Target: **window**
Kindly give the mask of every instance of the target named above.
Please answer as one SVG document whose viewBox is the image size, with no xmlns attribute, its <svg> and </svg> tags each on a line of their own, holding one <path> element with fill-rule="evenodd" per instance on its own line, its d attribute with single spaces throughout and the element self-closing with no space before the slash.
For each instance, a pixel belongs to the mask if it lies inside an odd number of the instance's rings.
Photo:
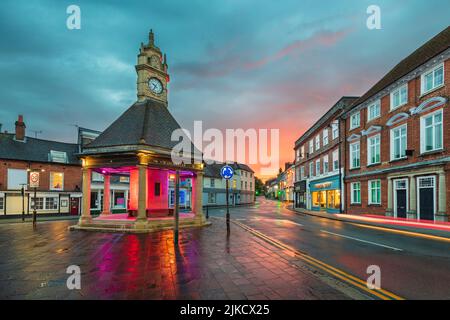
<svg viewBox="0 0 450 320">
<path fill-rule="evenodd" d="M 445 65 L 441 64 L 437 66 L 426 72 L 421 75 L 421 91 L 422 95 L 429 92 L 442 85 L 443 85 L 444 81 L 443 77 L 444 75 L 444 66 Z"/>
<path fill-rule="evenodd" d="M 309 167 L 309 175 L 310 177 L 314 177 L 314 166 L 313 162 L 310 162 Z"/>
<path fill-rule="evenodd" d="M 253 187 L 252 182 L 249 182 L 249 186 L 250 186 L 249 190 L 252 191 L 253 189 L 252 190 Z"/>
<path fill-rule="evenodd" d="M 328 129 L 324 129 L 323 132 L 323 144 L 324 146 L 328 144 L 329 141 L 328 136 Z"/>
<path fill-rule="evenodd" d="M 323 156 L 323 172 L 324 174 L 328 173 L 329 169 L 329 158 L 327 154 L 324 158 Z"/>
<path fill-rule="evenodd" d="M 316 151 L 320 149 L 320 135 L 317 135 L 315 138 L 315 149 Z"/>
<path fill-rule="evenodd" d="M 213 188 L 215 187 L 215 179 L 214 178 L 210 178 L 210 187 Z"/>
<path fill-rule="evenodd" d="M 45 208 L 48 210 L 54 210 L 58 209 L 58 198 L 50 197 L 46 198 L 45 199 Z"/>
<path fill-rule="evenodd" d="M 8 169 L 7 172 L 7 186 L 8 190 L 18 190 L 22 188 L 23 184 L 26 190 L 27 188 L 27 170 L 15 169 Z"/>
<path fill-rule="evenodd" d="M 62 191 L 64 188 L 64 174 L 59 172 L 50 172 L 50 190 L 58 190 Z"/>
<path fill-rule="evenodd" d="M 0 197 L 0 210 L 3 210 L 4 208 L 4 198 L 2 197 Z"/>
<path fill-rule="evenodd" d="M 300 166 L 300 179 L 303 179 L 305 176 L 305 169 L 303 165 L 301 168 Z"/>
<path fill-rule="evenodd" d="M 352 114 L 350 118 L 350 130 L 357 128 L 360 126 L 360 112 L 355 112 L 357 113 Z"/>
<path fill-rule="evenodd" d="M 367 164 L 370 165 L 380 163 L 380 134 L 367 138 L 367 146 L 368 150 L 367 159 Z"/>
<path fill-rule="evenodd" d="M 369 183 L 369 204 L 381 204 L 381 180 L 370 180 Z"/>
<path fill-rule="evenodd" d="M 233 179 L 232 184 L 232 188 L 235 189 L 237 188 L 237 184 L 236 179 Z"/>
<path fill-rule="evenodd" d="M 296 149 L 296 161 L 299 161 L 300 159 L 300 152 L 301 154 L 300 149 Z"/>
<path fill-rule="evenodd" d="M 317 160 L 316 160 L 315 175 L 317 176 L 321 174 L 320 163 L 320 159 L 319 159 Z"/>
<path fill-rule="evenodd" d="M 380 102 L 379 100 L 375 102 L 367 107 L 367 121 L 370 121 L 374 119 L 379 117 L 381 113 L 380 110 Z M 359 127 L 359 124 L 358 125 Z"/>
<path fill-rule="evenodd" d="M 361 202 L 361 187 L 360 182 L 355 182 L 351 183 L 351 203 L 354 204 L 360 204 Z"/>
<path fill-rule="evenodd" d="M 116 208 L 125 208 L 126 203 L 125 198 L 125 192 L 123 191 L 118 191 L 114 190 L 113 193 L 113 206 Z"/>
<path fill-rule="evenodd" d="M 443 145 L 443 141 L 442 118 L 443 114 L 442 109 L 434 113 L 421 117 L 421 152 L 427 152 L 442 149 Z"/>
<path fill-rule="evenodd" d="M 360 166 L 360 142 L 357 142 L 350 144 L 350 169 L 359 168 Z"/>
<path fill-rule="evenodd" d="M 120 176 L 119 178 L 119 182 L 122 183 L 128 183 L 130 182 L 130 178 L 127 176 Z"/>
<path fill-rule="evenodd" d="M 305 146 L 303 146 L 305 145 L 301 146 L 300 151 L 300 157 L 303 158 L 305 157 Z"/>
<path fill-rule="evenodd" d="M 408 99 L 408 85 L 406 84 L 398 88 L 392 92 L 391 91 L 390 98 L 390 109 L 393 110 L 407 103 Z"/>
<path fill-rule="evenodd" d="M 31 208 L 31 209 L 42 210 L 44 209 L 44 198 L 40 197 L 35 198 L 33 197 L 30 202 Z M 36 206 L 35 208 L 35 204 L 36 202 Z"/>
<path fill-rule="evenodd" d="M 333 140 L 339 137 L 339 125 L 337 124 L 332 124 L 332 138 Z"/>
<path fill-rule="evenodd" d="M 51 150 L 49 154 L 49 161 L 52 162 L 63 163 L 67 163 L 67 156 L 66 152 Z"/>
<path fill-rule="evenodd" d="M 402 125 L 402 126 L 391 129 L 390 135 L 391 139 L 390 145 L 391 153 L 391 160 L 395 160 L 404 158 L 406 157 L 407 141 L 407 125 Z"/>
<path fill-rule="evenodd" d="M 309 143 L 309 154 L 311 155 L 314 151 L 314 143 L 312 139 Z"/>
<path fill-rule="evenodd" d="M 242 182 L 241 180 L 240 185 L 241 190 L 243 190 L 243 180 Z"/>
<path fill-rule="evenodd" d="M 245 186 L 244 190 L 247 190 L 247 181 L 246 180 L 244 186 Z"/>
<path fill-rule="evenodd" d="M 216 202 L 216 193 L 208 193 L 208 204 L 215 204 Z"/>
<path fill-rule="evenodd" d="M 92 181 L 101 182 L 105 181 L 104 180 L 104 176 L 101 174 L 97 172 L 93 171 L 92 174 Z"/>
<path fill-rule="evenodd" d="M 333 162 L 333 171 L 335 171 L 339 170 L 339 150 L 334 150 L 332 154 Z"/>
<path fill-rule="evenodd" d="M 154 195 L 156 196 L 160 196 L 161 192 L 161 186 L 160 182 L 155 182 L 154 187 Z"/>
</svg>

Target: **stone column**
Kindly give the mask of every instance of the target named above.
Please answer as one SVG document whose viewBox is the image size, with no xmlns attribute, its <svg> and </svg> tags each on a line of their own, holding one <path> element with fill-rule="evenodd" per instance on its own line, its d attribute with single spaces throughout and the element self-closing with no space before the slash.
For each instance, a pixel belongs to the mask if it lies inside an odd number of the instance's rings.
<svg viewBox="0 0 450 320">
<path fill-rule="evenodd" d="M 194 194 L 195 200 L 194 198 L 195 217 L 196 219 L 199 223 L 203 223 L 205 220 L 203 213 L 203 203 L 202 199 L 203 195 L 203 172 L 197 172 L 197 176 L 195 178 L 195 187 Z"/>
<path fill-rule="evenodd" d="M 147 216 L 146 212 L 147 208 L 147 165 L 138 165 L 139 182 L 138 185 L 139 188 L 138 193 L 138 209 L 136 221 L 136 227 L 144 227 L 147 223 Z"/>
<path fill-rule="evenodd" d="M 388 188 L 387 193 L 388 191 L 387 198 L 387 202 L 386 216 L 388 216 L 392 217 L 393 215 L 393 201 L 392 196 L 393 198 L 393 193 L 392 178 L 389 178 L 388 176 Z"/>
<path fill-rule="evenodd" d="M 438 200 L 438 212 L 436 215 L 436 220 L 439 221 L 448 221 L 448 217 L 446 211 L 446 191 L 447 193 L 446 184 L 446 176 L 445 171 L 441 171 L 440 173 L 439 171 L 439 184 L 438 189 L 439 187 Z"/>
<path fill-rule="evenodd" d="M 102 215 L 107 215 L 111 214 L 111 201 L 110 182 L 110 176 L 109 174 L 105 174 L 104 177 L 104 181 L 103 200 L 103 210 Z"/>
<path fill-rule="evenodd" d="M 410 219 L 417 219 L 417 200 L 416 179 L 413 175 L 409 180 L 409 210 L 407 214 L 407 218 Z"/>
<path fill-rule="evenodd" d="M 84 168 L 82 170 L 82 192 L 83 196 L 82 205 L 82 214 L 79 220 L 79 224 L 81 225 L 90 223 L 92 220 L 90 209 L 91 193 L 91 175 L 92 169 Z"/>
</svg>

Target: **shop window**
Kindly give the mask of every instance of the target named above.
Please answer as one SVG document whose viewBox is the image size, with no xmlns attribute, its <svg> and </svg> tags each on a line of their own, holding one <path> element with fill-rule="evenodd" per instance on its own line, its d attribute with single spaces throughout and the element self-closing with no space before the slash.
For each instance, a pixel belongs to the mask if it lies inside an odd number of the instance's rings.
<svg viewBox="0 0 450 320">
<path fill-rule="evenodd" d="M 58 198 L 51 197 L 47 197 L 46 199 L 45 197 L 45 206 L 46 210 L 54 210 L 58 209 Z"/>
<path fill-rule="evenodd" d="M 95 210 L 100 208 L 99 193 L 98 191 L 93 191 L 91 192 L 90 203 L 90 208 Z"/>
<path fill-rule="evenodd" d="M 212 178 L 210 180 L 210 187 L 213 188 L 215 187 L 215 180 L 216 179 Z"/>
<path fill-rule="evenodd" d="M 125 192 L 123 191 L 118 191 L 114 190 L 113 206 L 116 208 L 125 208 Z"/>
<path fill-rule="evenodd" d="M 23 184 L 26 190 L 27 187 L 27 172 L 26 170 L 16 169 L 7 169 L 7 186 L 8 190 L 20 190 L 22 187 Z"/>
<path fill-rule="evenodd" d="M 4 198 L 2 197 L 0 197 L 0 210 L 3 210 L 4 208 Z"/>
<path fill-rule="evenodd" d="M 330 190 L 328 191 L 327 192 L 327 208 L 332 209 L 340 209 L 340 191 L 338 190 Z"/>
<path fill-rule="evenodd" d="M 50 190 L 57 190 L 61 191 L 63 190 L 64 182 L 64 174 L 59 172 L 50 172 Z"/>
<path fill-rule="evenodd" d="M 34 198 L 35 197 L 31 198 L 30 205 L 31 209 L 42 210 L 44 209 L 44 198 L 40 197 Z"/>
</svg>

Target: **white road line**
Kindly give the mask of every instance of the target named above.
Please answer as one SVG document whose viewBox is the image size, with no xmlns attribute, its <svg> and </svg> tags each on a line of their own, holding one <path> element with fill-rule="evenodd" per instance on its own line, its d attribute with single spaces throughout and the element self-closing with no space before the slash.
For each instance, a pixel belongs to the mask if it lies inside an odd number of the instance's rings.
<svg viewBox="0 0 450 320">
<path fill-rule="evenodd" d="M 396 251 L 403 251 L 403 249 L 401 249 L 385 245 L 364 240 L 352 237 L 339 234 L 338 234 L 324 230 L 321 230 L 321 232 L 345 238 L 351 239 L 357 241 L 374 245 L 383 247 Z"/>
</svg>

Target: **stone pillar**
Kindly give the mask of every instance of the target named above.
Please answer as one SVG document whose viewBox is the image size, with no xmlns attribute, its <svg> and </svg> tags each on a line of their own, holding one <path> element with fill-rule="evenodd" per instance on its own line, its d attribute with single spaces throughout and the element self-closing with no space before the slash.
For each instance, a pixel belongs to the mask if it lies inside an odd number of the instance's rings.
<svg viewBox="0 0 450 320">
<path fill-rule="evenodd" d="M 111 201 L 110 182 L 110 176 L 109 174 L 105 174 L 104 177 L 104 181 L 103 200 L 103 210 L 102 215 L 107 215 L 111 214 Z"/>
<path fill-rule="evenodd" d="M 409 180 L 409 210 L 407 213 L 407 218 L 410 219 L 417 219 L 417 198 L 416 179 L 413 175 Z"/>
<path fill-rule="evenodd" d="M 147 208 L 147 165 L 138 165 L 139 182 L 138 184 L 139 188 L 138 193 L 138 209 L 136 221 L 137 226 L 145 226 L 147 223 L 147 212 L 146 214 Z"/>
<path fill-rule="evenodd" d="M 195 199 L 192 200 L 194 200 L 195 215 L 196 220 L 200 223 L 203 223 L 205 220 L 203 213 L 203 203 L 202 199 L 203 195 L 203 172 L 197 172 L 197 174 L 194 181 L 195 181 L 195 186 L 194 195 Z"/>
<path fill-rule="evenodd" d="M 393 193 L 392 178 L 389 178 L 388 176 L 388 188 L 387 193 L 388 191 L 387 198 L 387 203 L 386 216 L 388 216 L 392 217 L 393 215 L 393 201 L 392 196 L 393 198 Z"/>
<path fill-rule="evenodd" d="M 436 221 L 448 221 L 448 217 L 446 211 L 446 191 L 447 193 L 446 184 L 446 176 L 445 171 L 441 171 L 440 173 L 439 171 L 438 199 L 438 211 L 436 215 Z"/>
<path fill-rule="evenodd" d="M 79 220 L 79 224 L 81 225 L 86 224 L 91 222 L 92 220 L 90 209 L 91 193 L 91 175 L 92 169 L 84 168 L 82 170 L 82 192 L 83 196 L 82 205 L 82 214 Z"/>
</svg>

